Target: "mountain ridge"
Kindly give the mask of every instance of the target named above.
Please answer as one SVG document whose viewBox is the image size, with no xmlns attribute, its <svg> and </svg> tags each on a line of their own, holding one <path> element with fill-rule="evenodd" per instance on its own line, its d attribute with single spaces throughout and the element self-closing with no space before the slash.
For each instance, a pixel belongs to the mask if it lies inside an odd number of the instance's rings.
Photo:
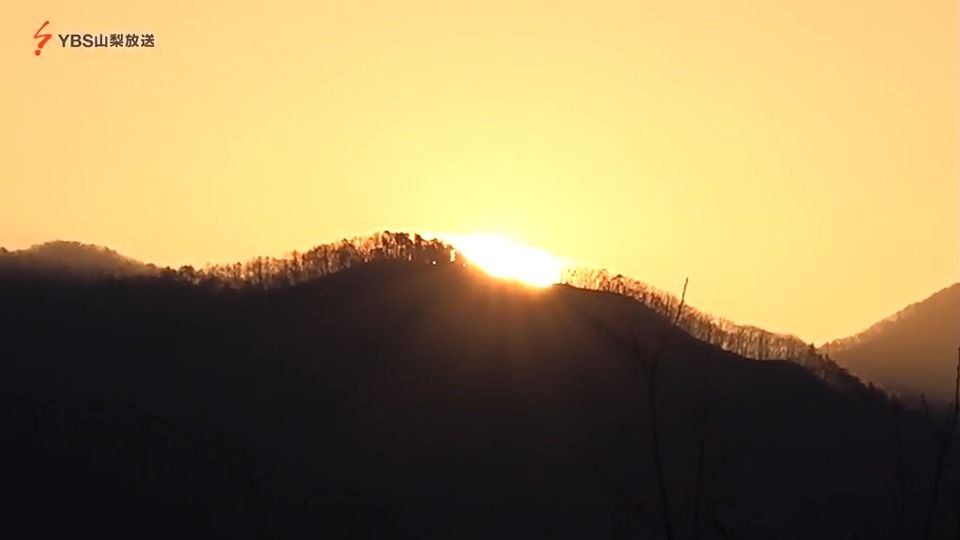
<svg viewBox="0 0 960 540">
<path fill-rule="evenodd" d="M 34 245 L 28 248 L 19 250 L 8 250 L 0 247 L 0 273 L 13 274 L 23 277 L 27 276 L 64 279 L 77 279 L 90 280 L 144 276 L 158 274 L 160 270 L 153 264 L 147 264 L 125 256 L 107 247 L 74 241 L 56 240 Z"/>
<path fill-rule="evenodd" d="M 950 376 L 954 371 L 960 340 L 960 282 L 939 290 L 925 299 L 912 304 L 855 335 L 828 343 L 819 350 L 858 375 L 898 395 L 906 402 L 917 402 L 921 395 L 940 404 L 948 403 L 953 397 L 953 384 Z"/>
<path fill-rule="evenodd" d="M 309 532 L 359 538 L 402 537 L 441 538 L 635 536 L 657 528 L 648 509 L 656 507 L 644 365 L 671 321 L 628 297 L 561 286 L 535 290 L 458 266 L 394 260 L 365 263 L 319 278 L 279 288 L 220 288 L 160 277 L 76 285 L 0 282 L 0 337 L 7 347 L 0 383 L 3 454 L 8 529 L 40 531 L 61 522 L 89 528 L 99 523 L 104 536 L 168 537 L 185 527 L 215 536 L 301 536 Z M 697 486 L 698 444 L 705 443 L 705 538 L 720 538 L 712 523 L 742 538 L 846 538 L 863 529 L 879 537 L 897 515 L 892 448 L 889 444 L 889 402 L 864 387 L 835 387 L 793 362 L 748 360 L 692 337 L 680 329 L 665 350 L 658 383 L 664 465 L 676 512 L 682 512 Z M 908 411 L 901 427 L 908 464 L 920 479 L 929 474 L 925 424 Z M 687 537 L 692 522 L 686 512 L 676 527 Z M 912 527 L 923 508 L 910 506 L 905 520 Z M 141 477 L 143 489 L 122 479 Z M 696 420 L 708 406 L 709 421 Z M 46 485 L 64 486 L 51 495 Z"/>
<path fill-rule="evenodd" d="M 293 251 L 282 257 L 256 257 L 241 263 L 208 265 L 200 269 L 185 265 L 177 269 L 146 266 L 146 272 L 138 261 L 134 271 L 107 273 L 103 277 L 124 277 L 160 273 L 170 278 L 208 286 L 269 288 L 286 285 L 329 274 L 367 262 L 381 260 L 418 260 L 465 265 L 471 264 L 454 247 L 440 240 L 407 233 L 384 231 L 372 235 L 356 237 L 318 246 L 304 252 Z M 726 350 L 754 359 L 783 358 L 807 365 L 815 354 L 811 345 L 793 335 L 770 332 L 754 325 L 741 325 L 727 319 L 702 312 L 688 305 L 679 324 L 687 331 Z M 610 292 L 631 298 L 665 315 L 673 314 L 680 301 L 675 295 L 622 275 L 613 275 L 602 269 L 584 268 L 571 268 L 564 273 L 561 282 L 580 288 Z M 110 254 L 116 259 L 126 259 L 110 249 L 73 242 L 67 244 L 98 255 Z M 41 272 L 50 278 L 64 272 L 63 267 L 54 265 Z M 96 279 L 87 272 L 85 278 Z"/>
</svg>

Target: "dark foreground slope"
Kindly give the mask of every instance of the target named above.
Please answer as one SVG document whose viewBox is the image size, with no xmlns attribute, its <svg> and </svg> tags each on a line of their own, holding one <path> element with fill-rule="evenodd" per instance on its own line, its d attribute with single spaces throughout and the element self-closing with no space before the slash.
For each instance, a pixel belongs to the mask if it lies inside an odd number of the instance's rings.
<svg viewBox="0 0 960 540">
<path fill-rule="evenodd" d="M 3 537 L 402 538 L 647 538 L 659 536 L 659 505 L 651 460 L 645 371 L 629 342 L 636 335 L 645 358 L 668 324 L 657 315 L 622 297 L 558 287 L 537 292 L 474 275 L 460 268 L 387 264 L 363 266 L 295 287 L 267 292 L 217 292 L 157 279 L 94 285 L 4 283 L 0 289 L 0 336 L 3 346 L 0 379 L 0 496 L 4 497 L 0 533 Z M 698 441 L 706 443 L 700 528 L 706 538 L 811 538 L 894 537 L 900 524 L 899 477 L 888 404 L 869 392 L 839 393 L 793 363 L 747 361 L 677 333 L 664 358 L 660 383 L 664 460 L 678 536 L 693 537 Z M 902 423 L 909 481 L 906 530 L 918 532 L 929 486 L 930 439 L 909 414 Z M 953 520 L 952 492 L 940 512 L 944 524 Z M 698 427 L 705 396 L 710 400 L 703 438 Z"/>
<path fill-rule="evenodd" d="M 954 385 L 951 377 L 960 343 L 960 282 L 942 290 L 922 301 L 912 305 L 861 333 L 848 338 L 829 343 L 821 348 L 835 360 L 866 380 L 872 381 L 900 395 L 907 401 L 917 401 L 922 393 L 930 400 L 945 403 L 953 398 Z"/>
</svg>

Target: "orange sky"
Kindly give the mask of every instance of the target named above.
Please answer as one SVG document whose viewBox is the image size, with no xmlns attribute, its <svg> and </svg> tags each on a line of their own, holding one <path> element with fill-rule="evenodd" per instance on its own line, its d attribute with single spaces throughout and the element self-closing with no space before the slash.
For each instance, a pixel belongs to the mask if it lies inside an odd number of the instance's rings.
<svg viewBox="0 0 960 540">
<path fill-rule="evenodd" d="M 0 22 L 0 138 L 0 244 L 12 249 L 56 238 L 104 244 L 136 258 L 163 264 L 218 262 L 286 251 L 385 228 L 455 233 L 492 231 L 676 291 L 689 275 L 691 304 L 714 314 L 819 341 L 849 334 L 958 279 L 958 120 L 958 3 L 937 1 L 525 2 L 521 1 L 443 2 L 162 2 L 34 0 L 5 6 Z M 33 34 L 46 18 L 52 33 L 154 32 L 158 47 L 144 50 L 63 49 L 55 36 L 37 58 Z"/>
</svg>

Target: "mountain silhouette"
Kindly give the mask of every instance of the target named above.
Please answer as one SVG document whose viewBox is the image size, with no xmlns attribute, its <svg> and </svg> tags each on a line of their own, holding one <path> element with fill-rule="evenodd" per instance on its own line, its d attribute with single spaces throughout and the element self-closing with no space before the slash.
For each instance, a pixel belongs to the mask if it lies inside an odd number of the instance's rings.
<svg viewBox="0 0 960 540">
<path fill-rule="evenodd" d="M 21 278 L 40 277 L 79 280 L 96 280 L 112 278 L 153 275 L 160 271 L 153 265 L 145 264 L 122 255 L 108 248 L 71 241 L 54 241 L 36 245 L 24 250 L 8 251 L 0 247 L 0 275 L 17 276 Z"/>
<path fill-rule="evenodd" d="M 423 260 L 401 251 L 398 259 L 356 264 L 322 277 L 271 287 L 225 287 L 187 272 L 108 281 L 25 280 L 17 275 L 0 276 L 0 399 L 0 504 L 0 529 L 5 537 L 220 538 L 660 538 L 662 501 L 652 454 L 649 366 L 672 322 L 661 314 L 626 296 L 559 286 L 540 290 L 492 279 L 439 254 Z M 935 451 L 925 418 L 905 410 L 897 422 L 887 396 L 852 379 L 840 385 L 795 362 L 748 359 L 695 338 L 681 329 L 665 344 L 657 375 L 659 439 L 670 517 L 677 538 L 895 538 L 897 530 L 919 531 L 927 512 L 926 498 L 903 495 L 929 492 Z M 944 495 L 936 534 L 952 532 L 953 492 Z"/>
<path fill-rule="evenodd" d="M 960 345 L 960 282 L 940 291 L 922 301 L 913 304 L 862 332 L 848 338 L 831 342 L 821 347 L 821 351 L 865 380 L 873 382 L 899 395 L 906 401 L 917 401 L 922 394 L 933 402 L 946 403 L 953 399 L 954 385 L 952 376 L 955 366 L 957 350 Z"/>
</svg>

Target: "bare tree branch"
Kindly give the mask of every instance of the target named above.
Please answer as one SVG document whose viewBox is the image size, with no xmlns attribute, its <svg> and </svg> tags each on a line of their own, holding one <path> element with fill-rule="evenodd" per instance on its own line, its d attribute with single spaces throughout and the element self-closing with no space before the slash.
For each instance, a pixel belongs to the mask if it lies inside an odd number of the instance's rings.
<svg viewBox="0 0 960 540">
<path fill-rule="evenodd" d="M 946 457 L 954 436 L 960 410 L 960 348 L 958 348 L 954 396 L 948 421 L 942 429 L 938 429 L 926 401 L 925 397 L 921 396 L 923 410 L 929 421 L 937 442 L 937 460 L 927 518 L 924 526 L 923 539 L 929 540 L 936 513 L 936 508 L 939 497 Z"/>
<path fill-rule="evenodd" d="M 891 435 L 893 442 L 896 455 L 898 475 L 898 492 L 899 512 L 897 522 L 897 538 L 904 539 L 905 537 L 906 504 L 907 494 L 906 469 L 900 425 L 901 405 L 898 401 L 894 400 L 891 405 L 893 418 L 893 429 Z"/>
<path fill-rule="evenodd" d="M 685 303 L 685 298 L 689 279 L 685 279 L 681 299 L 671 325 L 664 333 L 655 350 L 649 362 L 648 390 L 650 403 L 652 448 L 656 475 L 661 503 L 662 518 L 665 534 L 668 540 L 672 540 L 674 537 L 670 512 L 669 495 L 662 460 L 657 409 L 657 376 L 659 361 L 670 339 L 677 329 Z"/>
<path fill-rule="evenodd" d="M 699 540 L 702 536 L 701 526 L 702 516 L 702 503 L 705 483 L 704 474 L 706 442 L 706 434 L 709 411 L 709 369 L 713 349 L 709 342 L 703 368 L 703 398 L 699 421 L 699 430 L 697 474 L 697 483 L 694 496 L 693 513 L 694 539 Z"/>
</svg>

